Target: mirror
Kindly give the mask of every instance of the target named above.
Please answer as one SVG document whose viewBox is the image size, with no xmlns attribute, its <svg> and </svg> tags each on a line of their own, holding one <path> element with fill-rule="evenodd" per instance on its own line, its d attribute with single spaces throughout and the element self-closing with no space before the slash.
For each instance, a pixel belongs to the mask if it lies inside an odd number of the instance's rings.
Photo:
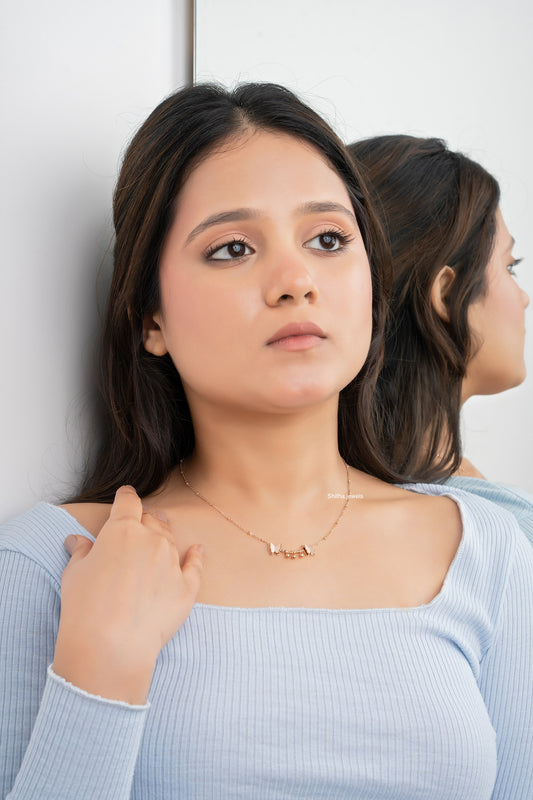
<svg viewBox="0 0 533 800">
<path fill-rule="evenodd" d="M 331 0 L 322 6 L 303 0 L 271 0 L 260 3 L 247 0 L 196 0 L 195 49 L 195 81 L 215 80 L 229 86 L 241 81 L 266 80 L 286 84 L 322 114 L 346 142 L 376 134 L 397 132 L 444 138 L 452 149 L 461 150 L 484 165 L 500 181 L 503 213 L 516 242 L 515 255 L 529 257 L 533 252 L 533 157 L 531 149 L 533 52 L 529 42 L 533 21 L 533 6 L 526 0 L 437 0 L 430 4 L 420 0 L 372 0 Z M 533 447 L 533 376 L 520 387 L 496 396 L 471 398 L 465 406 L 463 420 L 465 452 L 491 480 L 515 484 L 533 492 L 533 475 L 527 467 Z M 518 270 L 518 282 L 533 298 L 533 274 L 528 257 Z M 529 374 L 533 374 L 533 346 L 530 338 L 525 347 Z"/>
</svg>

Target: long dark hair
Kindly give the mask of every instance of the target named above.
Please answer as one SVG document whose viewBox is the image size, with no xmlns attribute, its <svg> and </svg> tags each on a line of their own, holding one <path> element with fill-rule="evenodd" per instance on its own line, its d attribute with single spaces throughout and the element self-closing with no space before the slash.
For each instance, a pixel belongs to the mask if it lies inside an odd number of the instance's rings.
<svg viewBox="0 0 533 800">
<path fill-rule="evenodd" d="M 373 137 L 347 147 L 355 162 L 363 171 L 390 244 L 394 275 L 390 311 L 386 327 L 384 364 L 376 386 L 375 409 L 379 421 L 380 441 L 392 468 L 413 480 L 431 481 L 446 478 L 458 468 L 462 455 L 460 427 L 461 388 L 467 365 L 476 347 L 468 323 L 469 305 L 484 294 L 486 268 L 493 245 L 496 213 L 500 192 L 496 180 L 477 163 L 460 153 L 450 151 L 442 140 L 399 135 Z M 431 303 L 431 290 L 436 276 L 446 264 L 456 274 L 446 297 L 448 320 L 441 319 Z"/>
<path fill-rule="evenodd" d="M 169 356 L 157 357 L 147 352 L 143 345 L 143 317 L 159 309 L 159 258 L 174 216 L 177 196 L 191 171 L 217 147 L 248 128 L 286 133 L 312 145 L 322 154 L 346 185 L 371 263 L 373 290 L 373 337 L 368 357 L 359 375 L 342 391 L 339 410 L 339 447 L 344 458 L 353 465 L 388 480 L 396 478 L 380 455 L 371 417 L 373 388 L 380 365 L 389 262 L 384 240 L 370 207 L 364 186 L 345 149 L 328 124 L 287 89 L 273 84 L 246 84 L 230 92 L 216 85 L 199 85 L 179 91 L 162 102 L 140 128 L 127 149 L 114 195 L 114 220 L 116 235 L 114 267 L 101 349 L 100 382 L 105 427 L 102 444 L 76 501 L 110 501 L 119 485 L 132 484 L 142 496 L 157 490 L 180 460 L 190 454 L 194 447 L 194 433 L 189 410 L 180 377 Z"/>
</svg>

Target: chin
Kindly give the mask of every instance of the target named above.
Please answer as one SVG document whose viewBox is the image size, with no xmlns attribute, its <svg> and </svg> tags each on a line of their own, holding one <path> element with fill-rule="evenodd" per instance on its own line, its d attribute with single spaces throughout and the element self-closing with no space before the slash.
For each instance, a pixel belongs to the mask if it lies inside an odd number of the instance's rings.
<svg viewBox="0 0 533 800">
<path fill-rule="evenodd" d="M 309 409 L 320 406 L 331 401 L 338 398 L 338 392 L 328 393 L 308 391 L 301 391 L 272 398 L 271 403 L 274 410 L 282 412 L 286 411 L 290 412 L 295 411 Z"/>
<path fill-rule="evenodd" d="M 526 370 L 524 365 L 523 369 L 512 374 L 507 373 L 505 376 L 499 376 L 479 387 L 479 389 L 473 394 L 482 395 L 494 395 L 516 388 L 524 382 L 526 377 Z"/>
<path fill-rule="evenodd" d="M 525 380 L 527 376 L 527 372 L 525 368 L 525 366 L 523 370 L 507 388 L 510 389 L 517 387 L 522 384 Z"/>
<path fill-rule="evenodd" d="M 303 382 L 293 383 L 295 384 L 271 386 L 266 399 L 267 403 L 275 410 L 280 411 L 296 411 L 300 409 L 307 409 L 329 402 L 333 399 L 337 400 L 341 389 L 336 383 L 329 385 L 323 383 Z"/>
</svg>

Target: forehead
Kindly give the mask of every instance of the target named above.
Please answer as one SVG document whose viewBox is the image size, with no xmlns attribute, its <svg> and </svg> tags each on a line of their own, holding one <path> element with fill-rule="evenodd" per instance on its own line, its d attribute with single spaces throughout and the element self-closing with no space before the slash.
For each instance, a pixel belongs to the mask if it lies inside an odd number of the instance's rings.
<svg viewBox="0 0 533 800">
<path fill-rule="evenodd" d="M 495 221 L 496 225 L 495 230 L 494 251 L 506 252 L 510 252 L 513 248 L 515 242 L 507 227 L 500 208 L 499 206 L 495 213 Z"/>
<path fill-rule="evenodd" d="M 204 158 L 193 170 L 186 181 L 177 199 L 177 218 L 185 214 L 190 224 L 196 217 L 234 207 L 247 207 L 269 210 L 274 206 L 280 211 L 318 199 L 342 202 L 351 210 L 351 203 L 346 186 L 322 153 L 306 142 L 286 134 L 255 130 L 246 132 L 228 141 Z"/>
</svg>

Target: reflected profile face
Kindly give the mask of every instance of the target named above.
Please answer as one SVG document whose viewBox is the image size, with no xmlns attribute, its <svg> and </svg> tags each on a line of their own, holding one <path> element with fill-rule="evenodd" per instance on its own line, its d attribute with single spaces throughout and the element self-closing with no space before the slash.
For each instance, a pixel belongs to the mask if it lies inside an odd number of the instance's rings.
<svg viewBox="0 0 533 800">
<path fill-rule="evenodd" d="M 514 268 L 517 263 L 512 254 L 514 242 L 498 209 L 495 216 L 496 226 L 493 250 L 486 269 L 486 293 L 470 306 L 468 314 L 469 325 L 474 338 L 474 354 L 467 366 L 467 373 L 463 383 L 463 400 L 476 394 L 494 394 L 521 384 L 526 376 L 524 357 L 525 331 L 525 311 L 529 303 L 528 295 L 517 284 Z"/>
<path fill-rule="evenodd" d="M 318 151 L 292 136 L 250 129 L 209 155 L 192 172 L 178 196 L 175 217 L 160 258 L 160 310 L 145 322 L 145 348 L 156 355 L 169 353 L 179 372 L 193 413 L 198 402 L 265 412 L 283 412 L 337 399 L 338 392 L 352 380 L 366 360 L 372 331 L 372 293 L 369 262 L 347 190 L 342 180 Z"/>
</svg>

